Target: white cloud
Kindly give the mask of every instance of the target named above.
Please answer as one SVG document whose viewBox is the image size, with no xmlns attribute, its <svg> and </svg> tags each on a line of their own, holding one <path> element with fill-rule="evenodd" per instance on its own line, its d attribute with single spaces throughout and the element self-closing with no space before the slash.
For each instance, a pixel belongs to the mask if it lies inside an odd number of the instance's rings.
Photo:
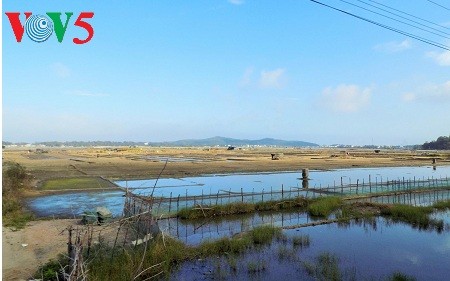
<svg viewBox="0 0 450 281">
<path fill-rule="evenodd" d="M 416 101 L 435 102 L 450 102 L 450 80 L 440 84 L 429 84 L 421 87 L 416 90 L 415 93 L 407 93 L 402 96 L 402 99 L 406 102 Z"/>
<path fill-rule="evenodd" d="M 100 93 L 93 92 L 84 90 L 76 90 L 72 91 L 68 91 L 67 94 L 72 95 L 78 96 L 93 97 L 102 97 L 109 96 L 108 94 Z"/>
<path fill-rule="evenodd" d="M 234 5 L 240 5 L 244 3 L 244 0 L 228 0 L 228 2 Z"/>
<path fill-rule="evenodd" d="M 412 44 L 410 40 L 407 39 L 401 42 L 389 42 L 381 44 L 375 45 L 374 48 L 376 51 L 380 51 L 390 53 L 400 52 L 411 48 L 412 46 Z"/>
<path fill-rule="evenodd" d="M 411 102 L 415 100 L 416 100 L 416 95 L 413 93 L 406 93 L 402 95 L 402 100 L 406 102 Z"/>
<path fill-rule="evenodd" d="M 66 78 L 70 76 L 71 72 L 70 70 L 67 66 L 63 64 L 58 62 L 51 65 L 51 68 L 56 75 L 61 78 Z"/>
<path fill-rule="evenodd" d="M 428 98 L 435 101 L 450 101 L 450 80 L 441 84 L 430 85 L 424 88 L 424 98 Z"/>
<path fill-rule="evenodd" d="M 445 51 L 441 53 L 435 52 L 429 52 L 428 51 L 427 56 L 431 58 L 437 63 L 440 65 L 445 66 L 450 66 L 450 51 Z"/>
<path fill-rule="evenodd" d="M 251 85 L 252 77 L 254 71 L 253 67 L 248 67 L 244 72 L 244 73 L 239 84 L 244 87 L 247 86 Z"/>
<path fill-rule="evenodd" d="M 364 108 L 369 104 L 371 95 L 372 89 L 367 87 L 362 89 L 356 85 L 351 85 L 341 84 L 334 88 L 330 87 L 325 88 L 322 93 L 322 105 L 331 110 L 337 112 L 356 112 Z"/>
<path fill-rule="evenodd" d="M 278 89 L 283 87 L 285 78 L 284 76 L 285 72 L 285 69 L 280 68 L 270 71 L 261 71 L 259 82 L 259 86 L 262 88 L 268 89 L 270 88 L 274 88 Z"/>
</svg>

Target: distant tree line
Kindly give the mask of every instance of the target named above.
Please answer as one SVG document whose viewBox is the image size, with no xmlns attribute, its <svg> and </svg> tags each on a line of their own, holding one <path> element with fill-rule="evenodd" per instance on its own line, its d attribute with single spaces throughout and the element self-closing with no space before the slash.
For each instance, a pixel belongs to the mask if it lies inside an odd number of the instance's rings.
<svg viewBox="0 0 450 281">
<path fill-rule="evenodd" d="M 63 142 L 52 141 L 48 142 L 42 142 L 34 143 L 38 145 L 43 145 L 52 147 L 65 146 L 77 147 L 102 146 L 140 146 L 144 145 L 144 142 L 139 142 L 125 141 L 121 142 L 115 141 L 71 141 Z"/>
<path fill-rule="evenodd" d="M 450 150 L 450 137 L 443 136 L 439 136 L 436 141 L 426 142 L 422 145 L 422 149 L 431 150 Z"/>
<path fill-rule="evenodd" d="M 30 143 L 20 142 L 16 143 L 4 141 L 2 141 L 2 145 L 5 146 L 12 145 L 16 145 L 21 146 L 30 144 L 37 145 L 44 145 L 50 147 L 60 147 L 64 146 L 69 147 L 80 147 L 103 146 L 143 146 L 146 144 L 143 142 L 139 142 L 125 141 L 121 142 L 117 141 L 68 141 L 64 142 L 54 141 L 40 142 Z"/>
</svg>

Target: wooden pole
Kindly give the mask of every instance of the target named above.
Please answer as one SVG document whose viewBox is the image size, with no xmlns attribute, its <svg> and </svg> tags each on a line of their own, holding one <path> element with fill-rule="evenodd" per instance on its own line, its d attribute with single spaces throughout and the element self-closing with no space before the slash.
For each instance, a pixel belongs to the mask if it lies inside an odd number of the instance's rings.
<svg viewBox="0 0 450 281">
<path fill-rule="evenodd" d="M 172 192 L 170 193 L 169 204 L 169 215 L 171 211 L 172 197 Z"/>
</svg>

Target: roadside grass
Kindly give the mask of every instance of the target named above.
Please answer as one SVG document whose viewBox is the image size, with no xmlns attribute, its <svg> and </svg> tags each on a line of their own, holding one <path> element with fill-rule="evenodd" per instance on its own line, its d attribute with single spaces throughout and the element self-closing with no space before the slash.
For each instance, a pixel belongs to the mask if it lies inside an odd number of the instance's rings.
<svg viewBox="0 0 450 281">
<path fill-rule="evenodd" d="M 20 229 L 26 226 L 26 223 L 30 221 L 34 218 L 32 214 L 24 208 L 21 199 L 21 191 L 29 187 L 29 178 L 24 168 L 16 163 L 4 163 L 2 174 L 2 214 L 3 226 L 10 227 L 16 230 Z"/>
<path fill-rule="evenodd" d="M 79 177 L 77 178 L 70 178 L 52 179 L 45 181 L 42 186 L 42 190 L 61 190 L 82 189 L 89 189 L 110 188 L 112 184 L 102 178 L 96 177 Z"/>
</svg>

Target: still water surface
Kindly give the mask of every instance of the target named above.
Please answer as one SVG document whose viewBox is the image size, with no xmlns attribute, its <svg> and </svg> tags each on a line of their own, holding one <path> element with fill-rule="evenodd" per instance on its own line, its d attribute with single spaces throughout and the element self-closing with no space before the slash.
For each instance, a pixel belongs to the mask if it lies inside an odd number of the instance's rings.
<svg viewBox="0 0 450 281">
<path fill-rule="evenodd" d="M 162 178 L 158 180 L 157 186 L 154 190 L 154 196 L 164 196 L 168 197 L 187 196 L 223 193 L 228 191 L 235 192 L 252 192 L 278 190 L 283 186 L 285 190 L 301 187 L 301 172 L 280 172 L 274 173 L 232 174 L 208 175 L 195 177 L 173 178 Z M 123 191 L 106 191 L 73 192 L 43 196 L 28 199 L 27 203 L 29 208 L 39 217 L 68 217 L 79 216 L 86 210 L 91 210 L 98 206 L 107 206 L 116 217 L 121 215 L 124 203 Z M 450 166 L 440 166 L 435 170 L 428 166 L 422 167 L 397 167 L 375 168 L 363 168 L 341 169 L 329 171 L 310 171 L 310 187 L 322 187 L 340 185 L 341 179 L 345 184 L 356 183 L 356 180 L 368 182 L 370 176 L 372 182 L 376 182 L 389 180 L 408 179 L 438 178 L 450 176 Z M 122 187 L 127 187 L 137 194 L 148 195 L 152 192 L 156 179 L 119 181 L 115 183 Z"/>
</svg>

